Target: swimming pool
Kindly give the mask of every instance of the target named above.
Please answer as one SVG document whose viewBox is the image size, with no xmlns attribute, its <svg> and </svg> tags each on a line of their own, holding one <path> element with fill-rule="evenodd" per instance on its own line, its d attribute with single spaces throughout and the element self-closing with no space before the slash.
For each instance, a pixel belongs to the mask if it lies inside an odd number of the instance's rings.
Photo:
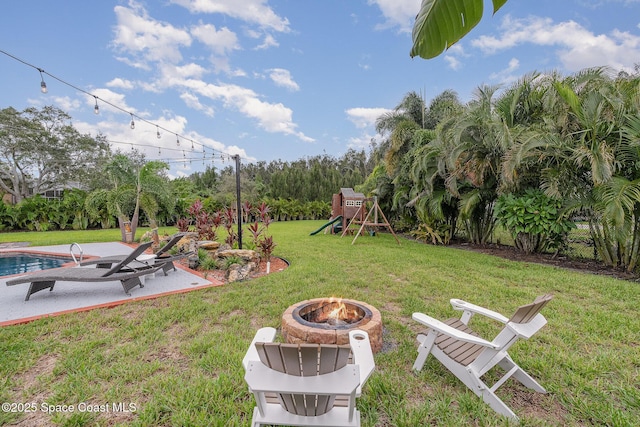
<svg viewBox="0 0 640 427">
<path fill-rule="evenodd" d="M 70 258 L 44 255 L 39 254 L 17 253 L 6 253 L 4 254 L 0 254 L 0 277 L 47 269 L 60 267 L 64 264 L 70 262 Z"/>
</svg>

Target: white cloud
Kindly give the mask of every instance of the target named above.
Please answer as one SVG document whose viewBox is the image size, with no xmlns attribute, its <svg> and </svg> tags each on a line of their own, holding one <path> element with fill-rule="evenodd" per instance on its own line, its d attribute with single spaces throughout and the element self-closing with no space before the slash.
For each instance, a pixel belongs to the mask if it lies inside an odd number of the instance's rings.
<svg viewBox="0 0 640 427">
<path fill-rule="evenodd" d="M 277 47 L 280 45 L 277 41 L 272 35 L 268 34 L 266 34 L 263 43 L 255 47 L 255 50 L 263 50 L 267 49 L 271 47 Z"/>
<path fill-rule="evenodd" d="M 443 57 L 448 64 L 449 68 L 450 68 L 454 70 L 458 70 L 462 67 L 462 63 L 459 59 L 454 56 L 447 54 Z"/>
<path fill-rule="evenodd" d="M 160 22 L 150 18 L 145 9 L 131 1 L 132 8 L 117 5 L 114 9 L 116 16 L 117 24 L 114 31 L 115 35 L 113 43 L 117 49 L 136 58 L 126 58 L 131 64 L 138 67 L 147 68 L 147 61 L 177 63 L 183 59 L 179 47 L 191 45 L 191 37 L 187 31 L 176 28 L 170 24 Z"/>
<path fill-rule="evenodd" d="M 376 120 L 381 116 L 386 113 L 390 112 L 393 110 L 382 108 L 373 108 L 357 107 L 346 110 L 347 115 L 349 120 L 358 128 L 365 128 L 369 126 L 375 125 Z"/>
<path fill-rule="evenodd" d="M 368 5 L 376 4 L 380 9 L 386 21 L 385 24 L 379 26 L 380 29 L 399 27 L 399 32 L 411 32 L 415 18 L 419 11 L 420 7 L 420 1 L 416 0 L 368 0 Z"/>
<path fill-rule="evenodd" d="M 168 78 L 180 80 L 193 78 L 197 79 L 201 79 L 207 72 L 205 68 L 197 64 L 193 63 L 189 63 L 181 66 L 177 66 L 170 64 L 166 64 L 162 65 L 159 69 L 160 69 L 164 78 Z"/>
<path fill-rule="evenodd" d="M 489 79 L 498 81 L 501 83 L 510 83 L 516 81 L 520 76 L 513 74 L 520 68 L 520 63 L 518 59 L 512 58 L 509 62 L 507 68 L 490 74 Z"/>
<path fill-rule="evenodd" d="M 278 86 L 283 87 L 291 91 L 297 91 L 300 89 L 298 84 L 294 81 L 289 71 L 285 69 L 277 68 L 266 70 L 269 74 L 269 76 L 274 83 Z"/>
<path fill-rule="evenodd" d="M 352 137 L 349 139 L 348 148 L 352 148 L 357 150 L 368 149 L 371 144 L 373 136 L 365 133 L 357 137 Z"/>
<path fill-rule="evenodd" d="M 507 15 L 502 21 L 500 28 L 502 33 L 499 37 L 487 36 L 481 36 L 470 43 L 488 54 L 512 48 L 526 43 L 557 48 L 556 53 L 559 60 L 568 71 L 574 72 L 585 68 L 597 66 L 608 66 L 616 70 L 622 70 L 633 71 L 634 62 L 640 55 L 640 37 L 626 32 L 614 30 L 609 34 L 595 34 L 573 21 L 554 23 L 550 18 L 532 17 L 521 19 L 514 19 Z"/>
<path fill-rule="evenodd" d="M 211 63 L 215 72 L 222 71 L 232 76 L 243 76 L 245 71 L 232 69 L 227 54 L 239 47 L 237 35 L 225 27 L 219 28 L 209 24 L 199 24 L 190 28 L 190 32 L 156 20 L 150 17 L 145 9 L 134 0 L 129 0 L 129 7 L 118 6 L 114 8 L 117 20 L 113 43 L 114 47 L 127 56 L 118 58 L 136 68 L 153 69 L 157 74 L 155 81 L 139 82 L 142 89 L 160 93 L 172 88 L 180 90 L 181 98 L 188 107 L 213 115 L 213 108 L 200 102 L 203 97 L 222 102 L 226 108 L 234 109 L 247 117 L 256 120 L 259 127 L 267 131 L 293 135 L 305 142 L 315 141 L 298 130 L 292 118 L 294 112 L 281 103 L 272 103 L 262 100 L 260 96 L 251 90 L 235 85 L 223 83 L 213 84 L 202 80 L 211 71 L 194 62 L 184 64 L 181 50 L 191 46 L 192 38 L 206 45 L 212 52 Z M 177 4 L 184 6 L 192 12 L 205 13 L 222 13 L 271 30 L 289 32 L 288 21 L 275 15 L 263 0 L 249 0 L 241 2 L 234 0 L 211 1 L 207 0 L 172 0 Z M 270 76 L 275 83 L 293 90 L 300 89 L 287 70 L 273 69 Z M 264 42 L 259 48 L 278 46 L 275 38 L 270 34 L 247 30 L 258 38 L 264 36 Z M 113 102 L 120 106 L 124 102 Z"/>
<path fill-rule="evenodd" d="M 187 131 L 188 123 L 186 118 L 179 115 L 150 118 L 149 122 L 159 125 L 162 129 L 170 129 L 171 132 L 160 130 L 161 138 L 157 138 L 156 134 L 158 130 L 155 126 L 143 121 L 136 121 L 135 130 L 131 130 L 128 120 L 117 120 L 119 119 L 101 115 L 101 121 L 88 123 L 79 121 L 74 122 L 74 126 L 82 133 L 96 134 L 99 132 L 108 136 L 108 140 L 114 149 L 119 149 L 124 152 L 128 152 L 133 148 L 143 153 L 148 158 L 158 158 L 176 164 L 187 174 L 191 173 L 191 161 L 198 163 L 202 161 L 202 144 L 206 147 L 206 156 L 211 157 L 211 149 L 232 155 L 238 154 L 244 159 L 253 160 L 247 154 L 245 150 L 234 145 L 227 145 L 193 131 Z M 195 151 L 191 151 L 191 140 L 198 142 Z M 180 135 L 181 144 L 177 145 L 177 139 L 176 134 Z M 180 163 L 187 159 L 184 164 Z"/>
<path fill-rule="evenodd" d="M 257 120 L 260 127 L 269 132 L 277 132 L 295 136 L 306 142 L 312 142 L 315 140 L 307 136 L 297 130 L 297 126 L 292 119 L 293 111 L 280 103 L 269 103 L 261 100 L 255 92 L 250 89 L 244 88 L 240 86 L 231 84 L 221 84 L 217 85 L 195 80 L 185 80 L 180 84 L 201 95 L 216 100 L 222 100 L 226 107 L 234 108 L 242 113 L 246 116 Z"/>
<path fill-rule="evenodd" d="M 192 27 L 191 34 L 197 39 L 203 43 L 217 55 L 225 55 L 232 51 L 240 48 L 237 36 L 234 32 L 225 27 L 217 30 L 215 26 L 211 24 L 204 24 Z"/>
<path fill-rule="evenodd" d="M 64 111 L 68 112 L 75 111 L 82 107 L 82 103 L 76 98 L 73 99 L 67 96 L 63 97 L 54 97 L 54 101 L 53 104 L 60 108 Z"/>
<path fill-rule="evenodd" d="M 285 18 L 279 17 L 267 4 L 266 0 L 245 0 L 241 1 L 235 0 L 170 0 L 175 4 L 185 7 L 192 13 L 220 13 L 250 23 L 257 24 L 264 28 L 266 28 L 280 32 L 289 32 L 289 21 Z"/>
<path fill-rule="evenodd" d="M 107 85 L 105 86 L 115 88 L 125 89 L 129 90 L 134 88 L 135 84 L 131 81 L 126 79 L 119 78 L 115 78 L 105 84 Z"/>
<path fill-rule="evenodd" d="M 219 56 L 215 56 L 215 55 L 210 58 L 210 62 L 213 66 L 213 70 L 216 74 L 222 72 L 230 76 L 237 77 L 241 77 L 246 76 L 246 71 L 239 69 L 233 69 L 231 66 L 230 61 L 228 57 Z"/>
<path fill-rule="evenodd" d="M 198 97 L 193 94 L 189 92 L 185 92 L 180 95 L 180 97 L 185 103 L 189 107 L 195 110 L 202 111 L 206 115 L 210 117 L 214 117 L 214 109 L 201 103 Z"/>
<path fill-rule="evenodd" d="M 107 111 L 124 114 L 131 113 L 137 114 L 136 109 L 128 106 L 125 99 L 125 95 L 115 92 L 105 88 L 98 88 L 90 91 L 91 94 L 96 96 L 99 99 L 94 98 L 94 96 L 87 95 L 85 96 L 86 104 L 93 109 L 97 103 L 100 113 Z M 117 106 L 119 108 L 113 108 L 110 104 Z"/>
</svg>

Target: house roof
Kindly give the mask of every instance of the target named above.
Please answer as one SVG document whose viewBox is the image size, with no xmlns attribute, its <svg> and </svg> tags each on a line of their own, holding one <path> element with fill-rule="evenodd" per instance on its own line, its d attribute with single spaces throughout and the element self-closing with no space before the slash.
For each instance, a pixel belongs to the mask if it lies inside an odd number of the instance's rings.
<svg viewBox="0 0 640 427">
<path fill-rule="evenodd" d="M 355 192 L 352 188 L 341 188 L 340 191 L 343 196 L 343 197 L 353 199 L 364 199 L 365 197 L 363 193 L 359 193 Z"/>
</svg>

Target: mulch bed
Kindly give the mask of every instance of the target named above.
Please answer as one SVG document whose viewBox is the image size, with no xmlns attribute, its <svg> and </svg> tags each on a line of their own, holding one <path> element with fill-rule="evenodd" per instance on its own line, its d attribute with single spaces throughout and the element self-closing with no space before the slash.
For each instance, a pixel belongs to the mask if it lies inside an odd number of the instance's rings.
<svg viewBox="0 0 640 427">
<path fill-rule="evenodd" d="M 624 280 L 639 280 L 638 276 L 633 274 L 606 266 L 594 260 L 576 259 L 571 259 L 565 256 L 550 254 L 526 254 L 511 246 L 493 244 L 487 245 L 476 245 L 468 243 L 455 243 L 448 246 L 449 247 L 472 251 L 495 256 L 515 261 L 543 264 L 592 274 L 605 275 Z"/>
</svg>

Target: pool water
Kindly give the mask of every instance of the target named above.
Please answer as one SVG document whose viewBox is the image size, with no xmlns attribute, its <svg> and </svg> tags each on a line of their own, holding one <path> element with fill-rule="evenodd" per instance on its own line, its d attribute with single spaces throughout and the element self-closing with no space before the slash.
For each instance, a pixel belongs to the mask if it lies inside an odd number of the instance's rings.
<svg viewBox="0 0 640 427">
<path fill-rule="evenodd" d="M 29 272 L 60 267 L 69 261 L 69 259 L 50 256 L 23 254 L 0 254 L 0 276 L 5 276 L 19 274 Z"/>
</svg>

